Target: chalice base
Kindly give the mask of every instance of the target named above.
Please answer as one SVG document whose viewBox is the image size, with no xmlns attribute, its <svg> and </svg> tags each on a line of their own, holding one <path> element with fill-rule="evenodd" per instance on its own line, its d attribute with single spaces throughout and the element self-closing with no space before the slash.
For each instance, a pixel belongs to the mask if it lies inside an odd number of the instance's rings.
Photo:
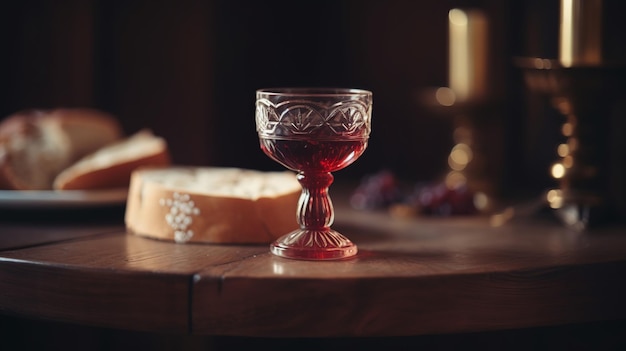
<svg viewBox="0 0 626 351">
<path fill-rule="evenodd" d="M 275 255 L 285 258 L 307 260 L 336 260 L 349 258 L 355 256 L 358 251 L 357 246 L 344 236 L 336 231 L 329 229 L 314 230 L 300 228 L 279 238 L 270 245 L 270 251 Z"/>
</svg>

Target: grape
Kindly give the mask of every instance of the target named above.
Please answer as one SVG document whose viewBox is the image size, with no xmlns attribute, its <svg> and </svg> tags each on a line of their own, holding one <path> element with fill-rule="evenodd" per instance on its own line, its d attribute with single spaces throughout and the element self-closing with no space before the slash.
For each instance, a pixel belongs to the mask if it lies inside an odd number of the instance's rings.
<svg viewBox="0 0 626 351">
<path fill-rule="evenodd" d="M 399 206 L 403 206 L 403 213 L 416 213 L 429 216 L 446 216 L 469 215 L 477 212 L 474 202 L 474 192 L 464 183 L 452 188 L 448 187 L 445 182 L 425 183 L 416 183 L 412 191 L 403 191 L 397 178 L 394 173 L 388 170 L 382 170 L 377 173 L 365 176 L 350 197 L 350 203 L 353 208 L 361 210 L 371 210 L 386 209 L 391 210 Z M 410 208 L 414 211 L 406 211 Z"/>
<path fill-rule="evenodd" d="M 450 189 L 444 182 L 431 185 L 421 185 L 417 186 L 414 194 L 410 198 L 410 202 L 415 206 L 421 207 L 421 214 L 439 216 L 467 215 L 475 213 L 476 209 L 474 205 L 474 193 L 464 184 Z"/>
<path fill-rule="evenodd" d="M 390 170 L 382 170 L 377 173 L 364 177 L 359 185 L 351 196 L 350 201 L 351 206 L 357 209 L 366 210 L 383 209 L 402 200 L 402 193 L 400 189 L 399 183 L 395 175 Z"/>
</svg>

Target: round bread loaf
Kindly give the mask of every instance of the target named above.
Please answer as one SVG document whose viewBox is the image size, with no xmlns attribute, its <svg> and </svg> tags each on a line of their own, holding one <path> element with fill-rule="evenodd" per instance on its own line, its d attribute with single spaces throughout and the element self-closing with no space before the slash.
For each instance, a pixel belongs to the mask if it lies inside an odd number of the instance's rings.
<svg viewBox="0 0 626 351">
<path fill-rule="evenodd" d="M 135 170 L 132 174 L 126 209 L 125 222 L 129 233 L 181 243 L 189 242 L 210 243 L 268 243 L 281 236 L 298 228 L 296 217 L 297 204 L 302 189 L 293 172 L 265 172 L 235 168 L 203 167 L 187 167 L 173 166 L 160 168 L 146 167 Z"/>
</svg>

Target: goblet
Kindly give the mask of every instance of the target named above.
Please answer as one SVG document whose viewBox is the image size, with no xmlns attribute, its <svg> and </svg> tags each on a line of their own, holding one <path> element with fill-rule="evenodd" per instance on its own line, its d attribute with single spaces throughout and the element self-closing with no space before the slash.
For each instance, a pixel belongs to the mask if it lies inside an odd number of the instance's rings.
<svg viewBox="0 0 626 351">
<path fill-rule="evenodd" d="M 266 155 L 291 170 L 297 172 L 296 178 L 303 187 L 296 213 L 297 220 L 300 228 L 277 239 L 270 246 L 270 251 L 277 256 L 295 259 L 318 260 L 327 260 L 347 258 L 357 254 L 357 246 L 346 237 L 331 228 L 334 218 L 334 212 L 328 189 L 334 179 L 332 172 L 342 169 L 353 163 L 366 149 L 371 128 L 372 93 L 367 90 L 331 88 L 278 88 L 274 89 L 261 89 L 256 91 L 256 126 L 260 142 L 260 146 Z"/>
</svg>

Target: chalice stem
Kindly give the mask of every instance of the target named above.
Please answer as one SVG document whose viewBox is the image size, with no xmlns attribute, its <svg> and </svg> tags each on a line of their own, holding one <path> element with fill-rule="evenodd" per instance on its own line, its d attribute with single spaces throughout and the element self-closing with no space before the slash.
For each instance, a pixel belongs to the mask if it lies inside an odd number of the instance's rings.
<svg viewBox="0 0 626 351">
<path fill-rule="evenodd" d="M 328 231 L 334 220 L 334 209 L 329 195 L 328 190 L 334 179 L 333 175 L 328 172 L 316 172 L 307 174 L 301 172 L 297 174 L 297 179 L 302 186 L 302 192 L 299 201 L 297 212 L 297 220 L 301 229 L 305 229 L 319 231 Z"/>
<path fill-rule="evenodd" d="M 270 245 L 271 252 L 279 256 L 292 258 L 321 260 L 328 259 L 339 259 L 355 256 L 358 250 L 357 246 L 340 233 L 330 228 L 334 220 L 334 212 L 328 189 L 335 178 L 328 172 L 301 172 L 296 176 L 302 187 L 302 191 L 297 211 L 297 218 L 300 228 L 283 236 Z"/>
</svg>

